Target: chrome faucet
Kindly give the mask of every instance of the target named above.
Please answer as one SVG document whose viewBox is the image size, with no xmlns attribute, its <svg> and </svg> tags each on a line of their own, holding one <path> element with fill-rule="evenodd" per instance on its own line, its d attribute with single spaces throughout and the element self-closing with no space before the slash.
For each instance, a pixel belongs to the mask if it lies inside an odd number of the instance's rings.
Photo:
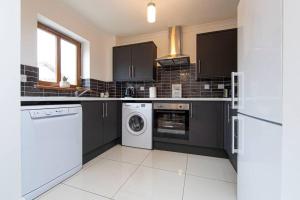
<svg viewBox="0 0 300 200">
<path fill-rule="evenodd" d="M 80 97 L 86 93 L 90 91 L 90 89 L 84 89 L 86 90 L 81 91 L 83 92 L 75 91 L 75 93 L 74 93 L 76 97 Z"/>
</svg>

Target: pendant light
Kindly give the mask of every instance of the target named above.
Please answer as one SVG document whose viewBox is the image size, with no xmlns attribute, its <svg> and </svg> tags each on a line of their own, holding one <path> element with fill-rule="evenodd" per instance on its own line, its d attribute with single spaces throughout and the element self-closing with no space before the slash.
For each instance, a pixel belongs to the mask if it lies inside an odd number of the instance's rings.
<svg viewBox="0 0 300 200">
<path fill-rule="evenodd" d="M 151 1 L 150 1 L 147 6 L 147 21 L 150 23 L 154 23 L 156 20 L 156 9 L 155 4 Z"/>
</svg>

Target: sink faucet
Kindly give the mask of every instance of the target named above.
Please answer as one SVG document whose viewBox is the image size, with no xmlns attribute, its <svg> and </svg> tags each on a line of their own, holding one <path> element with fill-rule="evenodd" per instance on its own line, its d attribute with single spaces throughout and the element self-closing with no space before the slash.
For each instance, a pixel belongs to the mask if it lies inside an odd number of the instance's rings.
<svg viewBox="0 0 300 200">
<path fill-rule="evenodd" d="M 75 95 L 76 97 L 80 97 L 86 93 L 90 91 L 90 89 L 84 89 L 86 90 L 81 91 L 83 92 L 75 91 Z"/>
</svg>

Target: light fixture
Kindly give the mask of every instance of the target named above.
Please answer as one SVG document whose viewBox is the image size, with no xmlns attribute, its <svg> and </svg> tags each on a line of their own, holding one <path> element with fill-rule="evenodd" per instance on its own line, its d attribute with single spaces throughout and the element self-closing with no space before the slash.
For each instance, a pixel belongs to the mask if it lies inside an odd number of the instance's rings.
<svg viewBox="0 0 300 200">
<path fill-rule="evenodd" d="M 156 9 L 155 4 L 151 1 L 152 2 L 148 3 L 147 8 L 147 21 L 150 23 L 154 23 L 156 20 Z"/>
</svg>

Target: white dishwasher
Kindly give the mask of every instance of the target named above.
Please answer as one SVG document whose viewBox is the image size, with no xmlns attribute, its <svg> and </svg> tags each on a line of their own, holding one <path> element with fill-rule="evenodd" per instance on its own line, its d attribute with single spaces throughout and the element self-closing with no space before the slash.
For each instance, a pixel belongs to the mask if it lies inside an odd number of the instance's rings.
<svg viewBox="0 0 300 200">
<path fill-rule="evenodd" d="M 35 106 L 22 106 L 21 111 L 21 159 L 22 181 L 22 196 L 27 200 L 33 199 L 51 188 L 79 171 L 82 167 L 82 110 L 81 105 L 73 104 L 75 105 L 57 105 Z"/>
</svg>

